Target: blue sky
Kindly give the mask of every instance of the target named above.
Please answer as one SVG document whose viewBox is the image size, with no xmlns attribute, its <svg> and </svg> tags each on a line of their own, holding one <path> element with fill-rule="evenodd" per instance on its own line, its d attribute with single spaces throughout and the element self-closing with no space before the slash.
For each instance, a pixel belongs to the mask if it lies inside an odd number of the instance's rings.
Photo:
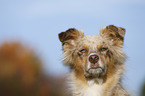
<svg viewBox="0 0 145 96">
<path fill-rule="evenodd" d="M 108 25 L 112 24 L 120 27 L 124 27 L 126 30 L 125 39 L 124 50 L 128 56 L 127 66 L 125 66 L 127 70 L 126 70 L 124 78 L 124 85 L 132 92 L 139 94 L 142 83 L 145 81 L 145 40 L 144 36 L 145 36 L 145 0 L 52 0 L 0 0 L 0 42 L 7 41 L 12 41 L 16 40 L 20 41 L 34 49 L 37 53 L 42 59 L 44 63 L 44 68 L 46 72 L 55 75 L 59 75 L 68 72 L 68 69 L 62 64 L 61 59 L 62 53 L 61 48 L 61 44 L 58 38 L 58 33 L 59 33 L 68 29 L 74 27 L 79 30 L 84 30 L 85 34 L 88 35 L 99 34 L 99 29 Z"/>
</svg>

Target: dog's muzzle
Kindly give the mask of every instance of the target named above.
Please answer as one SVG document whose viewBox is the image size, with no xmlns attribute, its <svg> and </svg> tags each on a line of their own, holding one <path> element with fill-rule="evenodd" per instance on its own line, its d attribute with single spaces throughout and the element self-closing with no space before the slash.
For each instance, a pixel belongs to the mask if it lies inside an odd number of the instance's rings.
<svg viewBox="0 0 145 96">
<path fill-rule="evenodd" d="M 92 67 L 87 70 L 86 69 L 85 76 L 86 78 L 93 77 L 99 77 L 101 73 L 102 74 L 104 71 L 105 70 L 101 67 L 97 66 L 94 66 Z"/>
<path fill-rule="evenodd" d="M 89 57 L 89 61 L 93 66 L 93 64 L 96 65 L 97 61 L 98 63 L 99 57 L 99 56 L 95 54 L 91 55 Z"/>
<path fill-rule="evenodd" d="M 101 75 L 104 71 L 104 68 L 100 67 L 99 62 L 99 56 L 95 53 L 91 53 L 89 57 L 88 56 L 89 65 L 88 63 L 88 68 L 85 73 L 85 76 L 86 78 L 91 77 L 96 77 L 100 76 L 100 73 Z"/>
<path fill-rule="evenodd" d="M 105 70 L 102 67 L 98 67 L 98 66 L 93 66 L 87 70 L 86 72 L 88 72 L 88 73 L 94 73 L 94 72 L 99 74 L 99 73 L 102 73 Z M 93 72 L 93 71 L 95 71 Z"/>
</svg>

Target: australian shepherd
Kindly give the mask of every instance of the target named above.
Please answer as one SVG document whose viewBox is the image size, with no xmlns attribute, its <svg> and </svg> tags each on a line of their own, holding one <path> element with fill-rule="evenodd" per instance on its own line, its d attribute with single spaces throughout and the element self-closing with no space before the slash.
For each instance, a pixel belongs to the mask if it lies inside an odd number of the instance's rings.
<svg viewBox="0 0 145 96">
<path fill-rule="evenodd" d="M 122 50 L 123 46 L 124 37 L 125 33 L 125 29 L 121 27 L 117 27 L 113 25 L 110 25 L 105 28 L 100 29 L 100 34 L 98 35 L 89 36 L 89 35 L 85 36 L 83 32 L 79 31 L 74 28 L 68 29 L 67 31 L 59 33 L 59 39 L 62 43 L 62 45 L 64 53 L 63 60 L 64 64 L 70 67 L 70 72 L 68 78 L 69 78 L 68 82 L 69 82 L 70 89 L 72 93 L 72 96 L 130 96 L 127 92 L 122 86 L 121 82 L 121 78 L 124 70 L 123 66 L 126 59 L 126 56 Z"/>
</svg>

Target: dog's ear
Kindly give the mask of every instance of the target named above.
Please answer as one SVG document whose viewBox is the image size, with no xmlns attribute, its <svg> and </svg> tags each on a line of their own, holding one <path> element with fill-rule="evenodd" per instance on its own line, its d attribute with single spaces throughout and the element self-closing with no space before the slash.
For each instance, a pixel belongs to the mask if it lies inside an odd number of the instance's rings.
<svg viewBox="0 0 145 96">
<path fill-rule="evenodd" d="M 64 32 L 59 33 L 58 35 L 59 39 L 62 43 L 62 45 L 64 53 L 64 57 L 62 58 L 64 62 L 65 65 L 73 67 L 71 66 L 75 66 L 72 64 L 74 64 L 73 55 L 75 49 L 78 41 L 84 36 L 84 33 L 75 29 L 76 28 L 71 28 L 69 29 Z"/>
<path fill-rule="evenodd" d="M 58 37 L 59 35 L 59 39 L 62 43 L 62 46 L 69 45 L 74 46 L 75 45 L 75 41 L 79 38 L 84 36 L 83 32 L 81 32 L 75 29 L 75 28 L 71 28 L 69 29 L 64 32 L 59 33 Z"/>
<path fill-rule="evenodd" d="M 124 37 L 125 33 L 125 29 L 121 27 L 117 27 L 113 25 L 110 25 L 105 28 L 101 30 L 100 31 L 100 35 L 108 39 L 109 40 L 113 41 L 113 44 L 116 45 L 123 45 Z"/>
</svg>

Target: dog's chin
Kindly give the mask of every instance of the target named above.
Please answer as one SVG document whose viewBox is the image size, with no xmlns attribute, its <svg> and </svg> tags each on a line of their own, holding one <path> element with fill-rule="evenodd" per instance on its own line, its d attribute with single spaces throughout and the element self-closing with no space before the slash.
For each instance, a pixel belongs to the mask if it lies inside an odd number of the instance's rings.
<svg viewBox="0 0 145 96">
<path fill-rule="evenodd" d="M 105 73 L 103 68 L 99 67 L 100 68 L 92 69 L 94 68 L 90 68 L 85 72 L 84 76 L 87 78 L 97 78 L 103 76 Z"/>
</svg>

